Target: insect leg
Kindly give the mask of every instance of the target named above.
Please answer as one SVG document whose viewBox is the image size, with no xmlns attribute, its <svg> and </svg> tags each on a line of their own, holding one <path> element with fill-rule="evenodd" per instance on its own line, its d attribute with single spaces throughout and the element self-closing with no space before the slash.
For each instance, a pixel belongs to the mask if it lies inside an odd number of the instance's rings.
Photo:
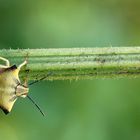
<svg viewBox="0 0 140 140">
<path fill-rule="evenodd" d="M 29 76 L 29 70 L 30 72 L 29 68 L 27 71 L 26 69 L 26 75 L 23 80 L 23 85 L 26 86 L 27 86 L 27 84 Z"/>
<path fill-rule="evenodd" d="M 18 66 L 19 71 L 21 68 L 22 67 L 27 64 L 27 60 L 26 60 Z"/>
<path fill-rule="evenodd" d="M 2 60 L 6 62 L 6 65 L 2 67 L 10 67 L 10 63 L 8 59 L 1 57 L 0 56 L 0 60 Z"/>
<path fill-rule="evenodd" d="M 18 66 L 19 71 L 21 68 L 22 67 L 28 63 L 28 52 L 25 58 L 25 61 Z"/>
</svg>

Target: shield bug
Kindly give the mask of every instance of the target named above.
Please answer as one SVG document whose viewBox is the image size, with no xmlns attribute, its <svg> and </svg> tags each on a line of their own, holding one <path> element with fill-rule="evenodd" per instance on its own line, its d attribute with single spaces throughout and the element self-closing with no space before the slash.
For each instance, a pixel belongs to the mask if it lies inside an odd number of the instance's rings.
<svg viewBox="0 0 140 140">
<path fill-rule="evenodd" d="M 6 64 L 4 65 L 0 65 L 0 108 L 5 112 L 3 113 L 8 114 L 12 109 L 14 104 L 18 97 L 24 97 L 22 98 L 28 97 L 32 102 L 39 110 L 42 114 L 43 116 L 45 115 L 40 108 L 28 94 L 29 90 L 29 88 L 25 85 L 21 83 L 19 77 L 19 73 L 22 67 L 27 64 L 27 62 L 26 60 L 18 66 L 14 65 L 10 66 L 10 61 L 2 57 L 0 57 L 0 61 L 1 60 L 5 61 Z M 33 82 L 28 85 L 30 85 L 44 79 L 45 78 L 40 78 L 42 79 Z"/>
</svg>

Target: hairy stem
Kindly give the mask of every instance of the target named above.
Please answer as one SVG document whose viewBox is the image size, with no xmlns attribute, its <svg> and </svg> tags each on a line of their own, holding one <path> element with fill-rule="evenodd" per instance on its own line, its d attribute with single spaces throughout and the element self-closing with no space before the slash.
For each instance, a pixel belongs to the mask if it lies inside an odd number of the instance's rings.
<svg viewBox="0 0 140 140">
<path fill-rule="evenodd" d="M 20 73 L 22 77 L 26 77 L 27 73 L 28 73 L 29 78 L 30 80 L 34 80 L 37 78 L 41 78 L 47 76 L 49 72 L 50 73 L 46 80 L 63 80 L 70 79 L 68 80 L 77 79 L 83 79 L 102 78 L 111 77 L 109 78 L 120 77 L 136 77 L 140 76 L 140 47 L 108 47 L 104 48 L 69 48 L 47 49 L 29 49 L 7 50 L 0 50 L 0 56 L 7 58 L 10 60 L 11 64 L 19 64 L 27 58 L 28 62 L 26 68 L 22 69 L 21 73 Z M 27 71 L 29 70 L 29 73 Z"/>
</svg>

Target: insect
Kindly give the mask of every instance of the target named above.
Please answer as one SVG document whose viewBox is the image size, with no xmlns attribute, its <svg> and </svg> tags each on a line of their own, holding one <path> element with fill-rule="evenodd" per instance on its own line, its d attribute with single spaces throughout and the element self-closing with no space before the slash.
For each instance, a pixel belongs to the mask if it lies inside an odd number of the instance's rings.
<svg viewBox="0 0 140 140">
<path fill-rule="evenodd" d="M 45 115 L 41 109 L 40 108 L 28 94 L 29 90 L 29 88 L 25 85 L 21 83 L 19 77 L 19 73 L 22 67 L 26 65 L 27 64 L 27 60 L 26 60 L 18 66 L 14 65 L 10 66 L 10 62 L 6 58 L 0 57 L 0 60 L 2 60 L 7 64 L 3 65 L 0 65 L 0 107 L 6 115 L 7 114 L 12 111 L 12 109 L 15 102 L 18 98 L 19 97 L 24 97 L 22 98 L 28 97 L 32 102 L 39 110 L 42 114 L 43 116 Z M 29 84 L 30 85 L 31 85 L 39 81 L 44 79 L 44 77 L 39 80 L 37 80 Z"/>
</svg>

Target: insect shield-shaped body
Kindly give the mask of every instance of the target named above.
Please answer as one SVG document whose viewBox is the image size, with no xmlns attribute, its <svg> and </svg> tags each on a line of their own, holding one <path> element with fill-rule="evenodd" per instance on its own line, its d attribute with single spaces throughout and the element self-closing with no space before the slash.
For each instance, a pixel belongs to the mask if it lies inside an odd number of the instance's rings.
<svg viewBox="0 0 140 140">
<path fill-rule="evenodd" d="M 17 67 L 16 65 L 10 66 L 10 64 L 8 60 L 4 58 L 0 57 L 0 60 L 2 60 L 6 62 L 6 65 L 0 65 L 0 108 L 5 112 L 3 113 L 8 114 L 11 110 L 14 104 L 18 97 L 26 97 L 29 90 L 30 89 L 22 84 L 21 83 L 19 79 L 19 72 L 22 66 L 26 65 L 27 63 L 27 61 L 25 61 Z"/>
</svg>

